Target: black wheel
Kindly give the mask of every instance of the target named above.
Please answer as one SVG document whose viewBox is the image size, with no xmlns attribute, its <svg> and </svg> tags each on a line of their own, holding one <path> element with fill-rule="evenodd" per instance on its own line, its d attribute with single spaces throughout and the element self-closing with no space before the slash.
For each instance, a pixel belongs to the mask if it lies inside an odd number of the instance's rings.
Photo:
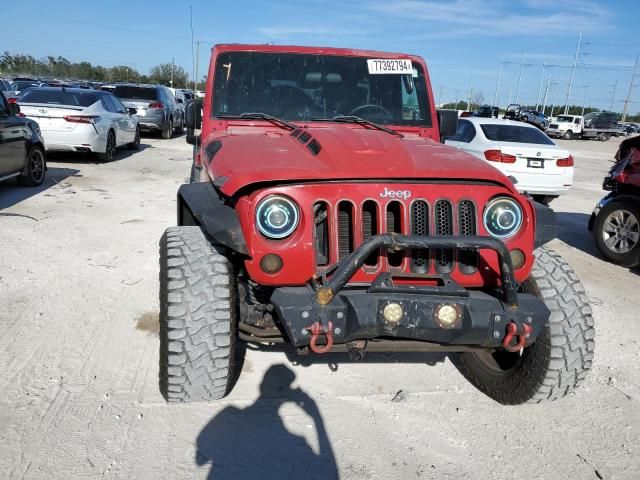
<svg viewBox="0 0 640 480">
<path fill-rule="evenodd" d="M 107 137 L 106 148 L 104 153 L 98 153 L 97 156 L 100 161 L 104 162 L 108 162 L 112 161 L 114 155 L 116 150 L 116 144 L 115 133 L 111 130 L 110 130 Z"/>
<path fill-rule="evenodd" d="M 175 127 L 174 132 L 177 134 L 183 134 L 184 130 L 184 119 L 182 116 L 177 127 Z"/>
<path fill-rule="evenodd" d="M 514 354 L 505 350 L 467 352 L 451 357 L 459 371 L 477 388 L 498 402 L 504 404 L 538 403 L 547 400 L 553 400 L 563 397 L 580 385 L 591 367 L 594 353 L 594 324 L 585 290 L 571 267 L 549 248 L 541 247 L 535 251 L 536 259 L 530 278 L 521 286 L 524 292 L 533 294 L 542 299 L 551 311 L 550 318 L 541 334 L 532 345 Z"/>
<path fill-rule="evenodd" d="M 537 202 L 546 205 L 550 204 L 554 199 L 558 198 L 558 196 L 556 195 L 532 195 L 533 199 Z"/>
<path fill-rule="evenodd" d="M 31 187 L 40 185 L 44 182 L 46 169 L 46 163 L 44 151 L 39 147 L 32 147 L 29 152 L 26 165 L 18 178 L 19 181 L 22 185 Z"/>
<path fill-rule="evenodd" d="M 597 135 L 597 139 L 600 141 L 608 141 L 610 138 L 610 134 L 608 133 L 600 133 Z"/>
<path fill-rule="evenodd" d="M 234 269 L 221 248 L 212 244 L 209 237 L 197 226 L 168 228 L 160 241 L 160 369 L 159 380 L 161 392 L 168 402 L 183 402 L 206 401 L 221 399 L 231 390 L 241 369 L 244 356 L 244 344 L 236 336 L 238 302 Z"/>
<path fill-rule="evenodd" d="M 606 204 L 599 212 L 594 221 L 593 232 L 597 248 L 604 257 L 616 264 L 627 267 L 632 267 L 640 263 L 640 207 L 634 203 L 613 200 Z"/>
<path fill-rule="evenodd" d="M 521 119 L 522 122 L 526 122 L 527 124 L 529 122 L 529 118 L 527 116 L 523 116 Z"/>
<path fill-rule="evenodd" d="M 132 142 L 126 145 L 129 150 L 138 150 L 140 147 L 140 131 L 139 127 L 136 127 L 135 137 L 133 142 Z"/>
<path fill-rule="evenodd" d="M 573 138 L 573 132 L 570 130 L 568 130 L 563 134 L 562 138 L 566 140 L 572 140 Z"/>
<path fill-rule="evenodd" d="M 172 137 L 173 127 L 173 120 L 174 119 L 170 118 L 166 126 L 162 129 L 161 133 L 161 137 L 164 139 L 169 139 Z"/>
</svg>

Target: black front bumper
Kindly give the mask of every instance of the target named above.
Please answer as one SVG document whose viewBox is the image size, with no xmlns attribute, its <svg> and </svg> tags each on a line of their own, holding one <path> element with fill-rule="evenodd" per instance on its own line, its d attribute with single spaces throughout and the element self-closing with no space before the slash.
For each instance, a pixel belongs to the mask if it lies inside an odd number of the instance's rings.
<svg viewBox="0 0 640 480">
<path fill-rule="evenodd" d="M 513 321 L 521 332 L 526 323 L 533 329 L 526 343 L 531 344 L 542 330 L 550 314 L 544 303 L 534 295 L 518 293 L 509 252 L 501 241 L 488 237 L 470 236 L 462 237 L 452 236 L 444 237 L 408 236 L 387 234 L 374 236 L 337 264 L 330 277 L 303 287 L 283 287 L 275 289 L 271 301 L 292 343 L 301 348 L 310 343 L 310 326 L 317 321 L 326 327 L 332 322 L 334 344 L 340 344 L 362 339 L 390 338 L 418 340 L 442 344 L 487 347 L 499 347 L 507 332 L 507 325 Z M 431 279 L 437 286 L 395 285 L 390 274 L 383 273 L 369 286 L 346 286 L 353 275 L 363 264 L 366 258 L 378 248 L 389 248 L 397 250 L 426 248 L 489 249 L 497 252 L 500 261 L 501 287 L 494 291 L 467 290 L 455 283 L 448 275 L 415 275 L 416 280 Z M 459 313 L 455 324 L 442 327 L 435 317 L 442 306 L 452 306 Z M 384 319 L 384 308 L 391 303 L 399 304 L 403 315 L 396 323 Z"/>
</svg>

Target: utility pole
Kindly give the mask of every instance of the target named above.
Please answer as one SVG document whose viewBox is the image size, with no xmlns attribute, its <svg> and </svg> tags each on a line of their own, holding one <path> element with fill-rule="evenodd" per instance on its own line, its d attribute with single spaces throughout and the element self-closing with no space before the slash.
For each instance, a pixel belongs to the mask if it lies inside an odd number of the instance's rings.
<svg viewBox="0 0 640 480">
<path fill-rule="evenodd" d="M 443 93 L 445 89 L 445 87 L 441 85 L 440 87 L 439 85 L 439 90 L 438 103 L 441 105 L 443 105 Z"/>
<path fill-rule="evenodd" d="M 613 107 L 614 100 L 617 87 L 617 78 L 613 86 L 613 90 L 611 100 L 609 111 L 612 111 Z"/>
<path fill-rule="evenodd" d="M 518 79 L 516 95 L 515 101 L 516 105 L 518 103 L 521 81 L 524 65 L 525 57 L 525 53 L 523 52 L 522 60 L 521 65 L 520 71 Z"/>
<path fill-rule="evenodd" d="M 503 60 L 503 54 L 502 51 L 500 55 L 499 66 L 498 74 L 497 78 L 496 87 L 492 104 L 492 106 L 497 106 L 498 104 L 498 94 L 501 76 L 501 72 Z"/>
<path fill-rule="evenodd" d="M 537 98 L 536 103 L 536 111 L 538 108 L 538 106 L 540 102 L 540 98 L 542 90 L 543 81 L 546 64 L 543 62 L 542 66 L 542 70 L 540 80 Z"/>
<path fill-rule="evenodd" d="M 551 84 L 552 75 L 550 73 L 549 75 L 546 87 L 545 86 L 545 91 L 542 103 L 542 108 L 541 110 L 544 115 L 547 99 L 549 91 L 549 88 Z"/>
<path fill-rule="evenodd" d="M 587 84 L 585 88 L 585 93 L 582 108 L 581 116 L 584 116 L 585 109 L 588 95 L 589 85 Z"/>
<path fill-rule="evenodd" d="M 623 124 L 626 120 L 626 117 L 628 109 L 628 106 L 633 87 L 639 60 L 640 54 L 636 54 L 636 60 L 631 78 L 628 94 L 624 102 L 624 107 L 621 121 Z"/>
<path fill-rule="evenodd" d="M 552 103 L 550 115 L 551 118 L 553 116 L 553 112 L 556 105 L 557 94 L 558 88 L 558 82 L 555 83 L 554 94 L 554 99 Z"/>
<path fill-rule="evenodd" d="M 199 59 L 199 48 L 201 43 L 205 43 L 206 42 L 202 41 L 199 40 L 195 42 L 196 44 L 196 53 L 195 62 L 194 83 L 194 97 L 197 97 L 198 71 Z"/>
<path fill-rule="evenodd" d="M 566 101 L 565 103 L 564 114 L 567 114 L 571 93 L 571 89 L 572 89 L 577 61 L 579 54 L 581 44 L 582 34 L 580 33 L 577 47 L 575 55 L 570 79 L 569 88 L 568 88 Z"/>
<path fill-rule="evenodd" d="M 173 58 L 172 57 L 171 72 L 170 86 L 173 88 L 174 84 L 174 75 L 175 59 Z"/>
<path fill-rule="evenodd" d="M 471 105 L 473 93 L 473 89 L 474 88 L 470 87 L 469 95 L 469 99 L 467 107 L 467 111 L 471 111 Z"/>
<path fill-rule="evenodd" d="M 455 98 L 456 108 L 457 110 L 457 105 L 459 101 L 459 95 L 460 89 L 455 89 Z"/>
</svg>

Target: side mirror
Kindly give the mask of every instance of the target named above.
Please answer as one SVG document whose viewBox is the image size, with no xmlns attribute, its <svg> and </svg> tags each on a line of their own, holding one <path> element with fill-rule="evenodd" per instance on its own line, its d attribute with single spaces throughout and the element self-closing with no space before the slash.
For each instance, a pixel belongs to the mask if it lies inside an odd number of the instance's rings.
<svg viewBox="0 0 640 480">
<path fill-rule="evenodd" d="M 20 113 L 20 109 L 19 104 L 11 102 L 13 103 L 9 103 L 9 109 L 11 114 L 13 115 L 17 115 Z"/>
<path fill-rule="evenodd" d="M 457 110 L 452 110 L 438 109 L 437 112 L 439 128 L 440 140 L 443 144 L 446 137 L 454 136 L 457 130 L 458 119 Z"/>
<path fill-rule="evenodd" d="M 186 104 L 185 119 L 185 123 L 188 129 L 195 130 L 201 128 L 202 122 L 202 99 L 197 99 L 190 101 Z"/>
<path fill-rule="evenodd" d="M 133 115 L 137 114 L 137 109 L 135 108 L 127 108 L 128 113 L 131 115 Z"/>
</svg>

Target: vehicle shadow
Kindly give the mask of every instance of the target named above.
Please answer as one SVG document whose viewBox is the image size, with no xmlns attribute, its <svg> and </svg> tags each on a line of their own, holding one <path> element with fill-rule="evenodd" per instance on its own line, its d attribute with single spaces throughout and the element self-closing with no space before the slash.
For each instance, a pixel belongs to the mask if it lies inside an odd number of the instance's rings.
<svg viewBox="0 0 640 480">
<path fill-rule="evenodd" d="M 47 163 L 54 162 L 93 164 L 101 164 L 106 163 L 99 160 L 96 154 L 76 152 L 47 152 Z M 152 145 L 145 143 L 141 143 L 138 150 L 130 150 L 120 146 L 116 151 L 111 162 L 112 163 L 125 159 L 148 148 L 152 148 Z"/>
<path fill-rule="evenodd" d="M 245 408 L 229 406 L 213 417 L 199 434 L 196 443 L 195 461 L 197 465 L 212 465 L 207 478 L 216 480 L 235 479 L 295 478 L 332 480 L 339 478 L 335 456 L 321 415 L 314 399 L 301 389 L 292 387 L 296 374 L 284 364 L 272 365 L 267 371 L 260 386 L 260 396 L 254 403 Z M 296 405 L 310 417 L 315 429 L 318 446 L 317 454 L 304 436 L 292 433 L 286 427 L 279 411 L 284 404 Z"/>
<path fill-rule="evenodd" d="M 588 229 L 588 223 L 590 218 L 590 214 L 567 212 L 555 212 L 559 227 L 558 234 L 558 239 L 568 245 L 592 256 L 604 262 L 608 262 L 600 254 L 597 249 L 595 243 L 592 233 Z M 640 266 L 627 269 L 631 272 L 640 276 Z"/>
<path fill-rule="evenodd" d="M 0 210 L 8 208 L 57 185 L 70 176 L 75 176 L 79 174 L 79 170 L 71 168 L 64 168 L 52 167 L 48 165 L 45 179 L 42 185 L 35 187 L 25 187 L 18 184 L 17 180 L 12 180 L 0 183 Z M 0 216 L 8 216 L 15 214 L 4 213 L 0 213 Z"/>
</svg>

